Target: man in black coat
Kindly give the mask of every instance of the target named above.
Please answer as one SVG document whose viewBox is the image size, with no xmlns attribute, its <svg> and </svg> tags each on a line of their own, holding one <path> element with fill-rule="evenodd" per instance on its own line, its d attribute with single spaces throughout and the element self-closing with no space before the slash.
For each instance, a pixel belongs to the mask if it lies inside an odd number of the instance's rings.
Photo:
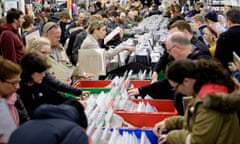
<svg viewBox="0 0 240 144">
<path fill-rule="evenodd" d="M 235 51 L 239 56 L 240 54 L 240 48 L 238 44 L 240 41 L 240 10 L 238 9 L 229 9 L 231 10 L 227 11 L 226 16 L 228 28 L 229 29 L 221 34 L 220 35 L 217 41 L 216 51 L 215 54 L 215 58 L 219 60 L 224 66 L 227 70 L 228 68 L 228 64 L 229 62 L 233 62 L 233 51 Z"/>
<path fill-rule="evenodd" d="M 169 20 L 168 28 L 170 31 L 171 32 L 178 32 L 176 31 L 184 32 L 186 38 L 187 37 L 189 39 L 192 45 L 195 50 L 206 51 L 208 51 L 208 46 L 206 44 L 193 34 L 193 32 L 189 23 L 188 23 L 180 17 L 176 17 Z M 157 80 L 157 76 L 161 71 L 165 69 L 168 62 L 169 54 L 165 51 L 161 58 L 160 58 L 158 62 L 155 66 L 152 78 L 153 81 Z"/>
<path fill-rule="evenodd" d="M 209 59 L 212 57 L 211 56 L 208 50 L 200 49 L 194 49 L 190 41 L 185 35 L 183 32 L 175 32 L 171 34 L 170 34 L 166 41 L 166 49 L 170 56 L 171 55 L 175 60 L 184 59 L 190 59 L 195 60 L 203 58 L 205 59 Z M 184 114 L 182 102 L 182 96 L 184 95 L 177 94 L 177 96 L 173 89 L 170 85 L 167 78 L 166 78 L 159 81 L 157 81 L 149 85 L 144 86 L 139 88 L 131 89 L 127 92 L 130 96 L 135 95 L 140 95 L 143 97 L 148 94 L 149 95 L 155 99 L 174 99 L 175 103 L 175 107 L 177 108 L 178 112 L 180 115 Z"/>
<path fill-rule="evenodd" d="M 71 33 L 69 39 L 68 48 L 66 50 L 67 55 L 69 58 L 69 59 L 73 65 L 76 65 L 77 64 L 78 56 L 78 51 L 80 48 L 83 41 L 86 37 L 87 36 L 87 32 L 86 30 L 89 24 L 89 18 L 87 15 L 83 20 L 83 27 Z"/>
</svg>

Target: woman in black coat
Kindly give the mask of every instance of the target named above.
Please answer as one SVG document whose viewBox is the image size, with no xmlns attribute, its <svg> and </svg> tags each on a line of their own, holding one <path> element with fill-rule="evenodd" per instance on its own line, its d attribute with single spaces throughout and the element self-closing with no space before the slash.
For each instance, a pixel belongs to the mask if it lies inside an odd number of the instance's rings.
<svg viewBox="0 0 240 144">
<path fill-rule="evenodd" d="M 60 104 L 62 103 L 69 98 L 64 97 L 62 94 L 55 89 L 51 87 L 48 83 L 44 82 L 44 78 L 46 75 L 45 71 L 50 67 L 44 59 L 37 54 L 35 53 L 28 53 L 21 61 L 21 66 L 23 71 L 21 77 L 20 88 L 17 92 L 20 96 L 23 102 L 30 117 L 32 118 L 32 117 L 34 111 L 39 105 L 44 104 Z"/>
</svg>

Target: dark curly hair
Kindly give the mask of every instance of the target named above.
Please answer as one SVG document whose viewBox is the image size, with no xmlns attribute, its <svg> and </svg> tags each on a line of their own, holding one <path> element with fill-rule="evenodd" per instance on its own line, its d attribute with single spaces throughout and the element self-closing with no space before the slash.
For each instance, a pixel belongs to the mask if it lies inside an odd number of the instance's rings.
<svg viewBox="0 0 240 144">
<path fill-rule="evenodd" d="M 10 24 L 14 22 L 14 19 L 19 19 L 21 15 L 24 15 L 24 13 L 20 10 L 13 8 L 11 8 L 11 9 L 7 11 L 7 16 L 6 17 L 7 23 L 11 23 Z"/>
<path fill-rule="evenodd" d="M 197 94 L 203 84 L 210 83 L 219 84 L 228 87 L 229 92 L 230 92 L 234 91 L 235 87 L 235 85 L 230 73 L 225 69 L 221 63 L 215 60 L 209 60 L 201 59 L 197 61 L 189 60 L 190 59 L 186 59 L 182 60 L 178 60 L 171 63 L 168 69 L 167 74 L 168 79 L 178 83 L 183 83 L 185 77 L 186 78 L 191 78 L 196 79 L 196 83 L 194 85 L 194 90 Z"/>
<path fill-rule="evenodd" d="M 23 59 L 22 58 L 20 65 L 21 63 L 22 70 L 21 81 L 24 82 L 33 82 L 32 75 L 34 72 L 38 72 L 40 73 L 46 71 L 49 67 L 50 69 L 50 65 L 46 63 L 48 62 L 47 61 L 37 54 L 35 53 L 29 53 L 25 55 Z"/>
</svg>

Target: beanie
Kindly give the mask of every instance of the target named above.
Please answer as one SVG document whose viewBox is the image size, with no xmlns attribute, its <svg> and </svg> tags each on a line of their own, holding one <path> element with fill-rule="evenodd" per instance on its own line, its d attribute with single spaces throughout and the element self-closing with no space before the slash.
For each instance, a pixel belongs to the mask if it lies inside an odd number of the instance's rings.
<svg viewBox="0 0 240 144">
<path fill-rule="evenodd" d="M 208 12 L 205 16 L 205 18 L 213 21 L 214 22 L 218 22 L 218 16 L 216 12 L 215 11 L 212 11 Z"/>
</svg>

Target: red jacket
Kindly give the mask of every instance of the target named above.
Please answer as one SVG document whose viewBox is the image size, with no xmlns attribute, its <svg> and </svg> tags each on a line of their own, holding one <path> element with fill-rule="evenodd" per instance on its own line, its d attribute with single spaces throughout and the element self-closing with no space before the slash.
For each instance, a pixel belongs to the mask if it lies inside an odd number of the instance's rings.
<svg viewBox="0 0 240 144">
<path fill-rule="evenodd" d="M 20 36 L 18 33 L 18 29 L 16 29 L 10 24 L 2 24 L 0 28 L 0 50 L 1 50 L 0 52 L 3 57 L 12 61 L 18 64 L 19 64 L 21 60 L 24 55 L 24 46 Z"/>
</svg>

